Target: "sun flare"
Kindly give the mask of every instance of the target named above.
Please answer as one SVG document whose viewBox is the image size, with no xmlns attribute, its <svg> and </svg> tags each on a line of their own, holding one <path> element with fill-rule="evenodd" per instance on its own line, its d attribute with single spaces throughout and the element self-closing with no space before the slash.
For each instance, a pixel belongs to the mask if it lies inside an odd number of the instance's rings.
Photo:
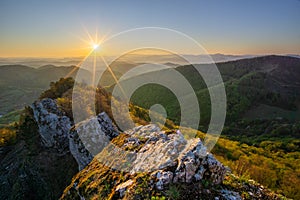
<svg viewBox="0 0 300 200">
<path fill-rule="evenodd" d="M 95 53 L 103 53 L 103 49 L 104 51 L 102 44 L 108 36 L 107 34 L 99 34 L 97 29 L 96 28 L 95 34 L 91 34 L 83 24 L 83 31 L 84 31 L 86 35 L 85 37 L 80 36 L 76 36 L 82 41 L 82 47 L 80 48 L 84 55 L 88 56 L 90 54 L 94 52 Z M 100 51 L 101 49 L 101 52 Z"/>
<path fill-rule="evenodd" d="M 92 46 L 94 50 L 98 49 L 100 45 L 98 44 L 93 44 Z"/>
</svg>

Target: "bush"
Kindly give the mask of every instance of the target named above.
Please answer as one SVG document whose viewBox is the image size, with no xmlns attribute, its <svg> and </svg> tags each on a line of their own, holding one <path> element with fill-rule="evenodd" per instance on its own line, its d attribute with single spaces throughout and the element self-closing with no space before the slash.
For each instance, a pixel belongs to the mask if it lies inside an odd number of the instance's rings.
<svg viewBox="0 0 300 200">
<path fill-rule="evenodd" d="M 63 94 L 70 89 L 73 88 L 74 84 L 74 79 L 70 77 L 68 78 L 62 78 L 58 80 L 60 81 L 55 82 L 51 82 L 50 85 L 50 89 L 49 89 L 45 91 L 41 94 L 40 99 L 46 98 L 50 98 L 54 99 L 62 97 Z"/>
<path fill-rule="evenodd" d="M 3 146 L 11 145 L 15 143 L 17 138 L 16 131 L 14 129 L 10 128 L 4 128 L 0 129 L 0 147 Z"/>
</svg>

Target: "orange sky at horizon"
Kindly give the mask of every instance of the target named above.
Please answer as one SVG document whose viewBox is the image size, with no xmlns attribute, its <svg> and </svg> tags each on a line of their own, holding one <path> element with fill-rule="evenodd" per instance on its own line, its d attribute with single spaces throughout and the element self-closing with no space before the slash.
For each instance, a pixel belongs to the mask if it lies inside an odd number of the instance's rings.
<svg viewBox="0 0 300 200">
<path fill-rule="evenodd" d="M 60 43 L 40 44 L 33 44 L 31 45 L 18 43 L 20 44 L 18 46 L 12 45 L 8 46 L 2 45 L 0 52 L 0 57 L 4 58 L 7 57 L 22 57 L 51 58 L 74 57 L 83 57 L 87 55 L 91 52 L 92 48 L 92 42 L 88 43 L 83 43 L 80 41 L 76 41 L 69 44 Z M 238 55 L 259 55 L 282 54 L 296 54 L 300 55 L 300 49 L 296 43 L 293 48 L 287 45 L 286 47 L 280 46 L 274 46 L 269 48 L 261 45 L 260 48 L 254 45 L 250 46 L 242 46 L 237 44 L 230 46 L 225 46 L 214 44 L 209 44 L 209 42 L 205 42 L 202 46 L 209 54 L 215 54 Z M 109 48 L 109 51 L 100 45 L 100 51 L 103 56 L 113 56 L 119 53 L 117 47 L 114 51 L 113 48 Z M 181 54 L 189 54 L 196 55 L 199 53 L 191 51 L 187 52 L 178 52 Z M 222 46 L 224 48 L 219 48 Z"/>
</svg>

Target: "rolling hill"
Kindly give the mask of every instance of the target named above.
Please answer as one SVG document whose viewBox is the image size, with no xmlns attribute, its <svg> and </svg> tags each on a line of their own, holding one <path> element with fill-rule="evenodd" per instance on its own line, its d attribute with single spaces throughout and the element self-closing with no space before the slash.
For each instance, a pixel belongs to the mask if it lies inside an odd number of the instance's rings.
<svg viewBox="0 0 300 200">
<path fill-rule="evenodd" d="M 14 110 L 22 108 L 26 105 L 32 103 L 34 99 L 38 98 L 41 92 L 47 88 L 50 82 L 55 81 L 64 76 L 68 74 L 72 71 L 76 72 L 77 70 L 75 66 L 67 67 L 57 67 L 48 65 L 37 69 L 22 65 L 7 65 L 3 66 L 0 66 L 1 73 L 0 76 L 0 87 L 1 91 L 0 104 L 0 114 L 5 114 Z M 75 73 L 69 75 L 74 77 Z"/>
<path fill-rule="evenodd" d="M 244 138 L 236 132 L 246 133 L 251 132 L 246 137 L 250 136 L 254 137 L 261 134 L 267 134 L 261 126 L 268 121 L 270 133 L 276 129 L 283 123 L 290 124 L 298 123 L 300 119 L 300 110 L 299 106 L 300 98 L 300 59 L 293 57 L 272 55 L 220 63 L 216 63 L 224 82 L 227 98 L 227 106 L 226 127 L 223 134 L 237 135 L 233 138 L 239 139 Z M 157 84 L 148 84 L 137 89 L 132 95 L 131 100 L 134 104 L 142 107 L 148 109 L 153 105 L 158 103 L 164 105 L 169 119 L 178 124 L 180 120 L 180 110 L 179 103 L 175 95 L 169 89 Z M 174 68 L 179 72 L 188 80 L 198 98 L 201 112 L 201 119 L 199 129 L 205 132 L 210 119 L 210 100 L 208 91 L 205 83 L 202 78 L 194 67 L 209 69 L 210 64 L 202 64 L 193 66 L 189 65 Z M 276 135 L 282 137 L 293 136 L 293 138 L 299 138 L 300 134 L 298 129 L 294 131 L 288 128 L 288 135 Z M 162 76 L 163 72 L 152 72 L 141 75 L 140 79 L 156 76 Z M 193 106 L 184 112 L 193 112 Z M 168 70 L 173 70 L 168 68 L 163 74 L 168 74 Z M 251 126 L 252 130 L 246 130 L 247 126 Z M 183 97 L 189 98 L 189 93 Z M 242 126 L 236 127 L 237 123 Z M 124 80 L 125 83 L 131 80 Z M 113 86 L 109 89 L 113 91 Z M 242 121 L 241 124 L 236 122 Z"/>
</svg>

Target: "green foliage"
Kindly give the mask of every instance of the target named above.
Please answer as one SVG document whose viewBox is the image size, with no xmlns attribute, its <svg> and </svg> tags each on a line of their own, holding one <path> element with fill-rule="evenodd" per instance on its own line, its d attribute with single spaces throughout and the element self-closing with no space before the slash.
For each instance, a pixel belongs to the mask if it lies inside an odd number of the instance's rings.
<svg viewBox="0 0 300 200">
<path fill-rule="evenodd" d="M 280 148 L 288 152 L 295 151 L 299 151 L 300 147 L 297 147 L 297 143 L 293 143 L 299 138 L 300 134 L 300 121 L 295 122 L 291 122 L 287 120 L 280 119 L 268 120 L 256 119 L 258 120 L 237 120 L 236 122 L 226 126 L 221 134 L 225 135 L 230 139 L 238 141 L 251 145 L 260 146 L 261 143 L 265 141 L 271 141 L 280 143 Z"/>
<path fill-rule="evenodd" d="M 72 102 L 70 98 L 62 97 L 61 98 L 57 98 L 57 104 L 60 110 L 64 112 L 64 114 L 70 118 L 71 119 L 73 119 L 72 110 Z"/>
<path fill-rule="evenodd" d="M 222 63 L 218 63 L 217 66 L 221 74 L 224 81 L 227 98 L 227 108 L 226 125 L 230 126 L 230 124 L 241 118 L 250 111 L 256 108 L 257 105 L 267 105 L 270 111 L 278 111 L 278 116 L 271 115 L 272 119 L 282 115 L 282 113 L 291 120 L 300 119 L 300 112 L 294 112 L 296 108 L 296 100 L 300 98 L 298 93 L 294 87 L 288 86 L 284 83 L 277 83 L 272 87 L 267 84 L 277 78 L 281 79 L 280 74 L 269 76 L 269 69 L 273 69 L 278 66 L 285 67 L 287 60 L 282 57 L 273 56 L 260 58 L 248 59 L 232 62 Z M 147 84 L 137 89 L 132 96 L 131 100 L 134 104 L 146 109 L 148 109 L 155 104 L 161 104 L 166 110 L 168 118 L 178 125 L 181 121 L 180 105 L 175 95 L 166 87 L 156 84 Z M 180 73 L 186 78 L 196 93 L 201 112 L 201 118 L 199 129 L 205 132 L 210 121 L 211 113 L 210 97 L 204 80 L 194 67 L 203 69 L 211 67 L 210 65 L 196 65 L 194 66 L 188 65 L 175 68 Z M 285 84 L 286 93 L 282 94 L 278 92 L 273 88 L 277 84 Z M 263 112 L 257 111 L 255 116 L 263 119 L 268 118 Z M 191 118 L 195 108 L 190 108 L 183 111 L 191 114 Z M 291 80 L 286 77 L 279 81 L 287 82 Z M 300 64 L 297 62 L 292 65 L 290 70 Z M 184 94 L 186 99 L 190 98 L 191 94 Z M 157 72 L 150 72 L 150 75 L 157 76 Z"/>
<path fill-rule="evenodd" d="M 180 115 L 180 110 L 179 103 L 176 98 L 174 94 L 171 91 L 164 87 L 156 84 L 148 84 L 146 85 L 141 87 L 135 91 L 131 98 L 132 102 L 136 105 L 143 107 L 143 108 L 148 110 L 152 105 L 156 104 L 160 104 L 165 108 L 170 120 L 179 122 L 177 118 L 174 116 Z"/>
<path fill-rule="evenodd" d="M 74 83 L 74 79 L 70 77 L 68 78 L 60 78 L 59 81 L 55 82 L 51 82 L 50 85 L 50 89 L 49 89 L 45 91 L 41 94 L 40 99 L 45 98 L 50 98 L 55 99 L 61 97 L 67 91 L 73 87 Z"/>
<path fill-rule="evenodd" d="M 286 152 L 286 146 L 279 142 L 265 141 L 260 144 L 260 147 L 249 146 L 238 142 L 234 142 L 226 139 L 220 138 L 217 144 L 213 150 L 214 155 L 224 164 L 230 167 L 234 174 L 238 175 L 241 181 L 245 182 L 252 179 L 275 191 L 284 195 L 290 198 L 299 199 L 300 197 L 300 159 L 300 154 L 299 150 Z M 293 140 L 290 149 L 294 148 L 299 144 L 299 140 Z M 228 155 L 229 152 L 234 158 Z"/>
<path fill-rule="evenodd" d="M 83 84 L 79 84 L 75 91 L 72 87 L 73 83 L 74 85 L 74 80 L 71 78 L 63 79 L 63 78 L 58 81 L 49 85 L 51 85 L 50 89 L 46 91 L 42 94 L 40 98 L 55 98 L 57 102 L 59 109 L 67 116 L 72 120 L 73 119 L 73 115 L 72 111 L 73 109 L 82 111 L 76 117 L 83 120 L 90 117 L 102 112 L 106 112 L 110 118 L 114 121 L 114 118 L 112 112 L 112 101 L 115 103 L 117 111 L 120 115 L 124 114 L 128 112 L 128 106 L 121 102 L 116 99 L 112 98 L 110 93 L 109 93 L 104 89 L 100 87 L 96 88 Z M 143 108 L 130 104 L 129 109 L 132 119 L 135 123 L 144 125 L 149 123 L 150 119 L 149 115 L 149 111 Z M 167 120 L 164 126 L 168 128 L 174 127 L 173 121 Z M 95 102 L 91 102 L 91 95 L 95 95 Z M 73 106 L 78 106 L 73 108 L 72 105 L 72 99 L 73 95 L 75 97 Z M 123 117 L 119 116 L 119 119 L 122 120 L 126 118 L 125 116 Z M 126 122 L 122 123 L 126 125 Z"/>
<path fill-rule="evenodd" d="M 161 196 L 153 196 L 152 195 L 151 200 L 166 200 L 166 197 L 164 196 L 159 197 Z"/>
<path fill-rule="evenodd" d="M 258 183 L 252 180 L 242 178 L 232 174 L 228 174 L 225 178 L 223 182 L 221 187 L 225 187 L 229 189 L 237 192 L 241 195 L 242 199 L 248 200 L 257 199 L 274 199 L 287 200 L 287 198 L 279 194 L 277 194 L 270 190 L 264 187 Z M 258 193 L 255 192 L 255 190 L 258 190 Z M 250 195 L 249 191 L 253 193 Z M 260 193 L 262 194 L 257 194 Z"/>
</svg>

